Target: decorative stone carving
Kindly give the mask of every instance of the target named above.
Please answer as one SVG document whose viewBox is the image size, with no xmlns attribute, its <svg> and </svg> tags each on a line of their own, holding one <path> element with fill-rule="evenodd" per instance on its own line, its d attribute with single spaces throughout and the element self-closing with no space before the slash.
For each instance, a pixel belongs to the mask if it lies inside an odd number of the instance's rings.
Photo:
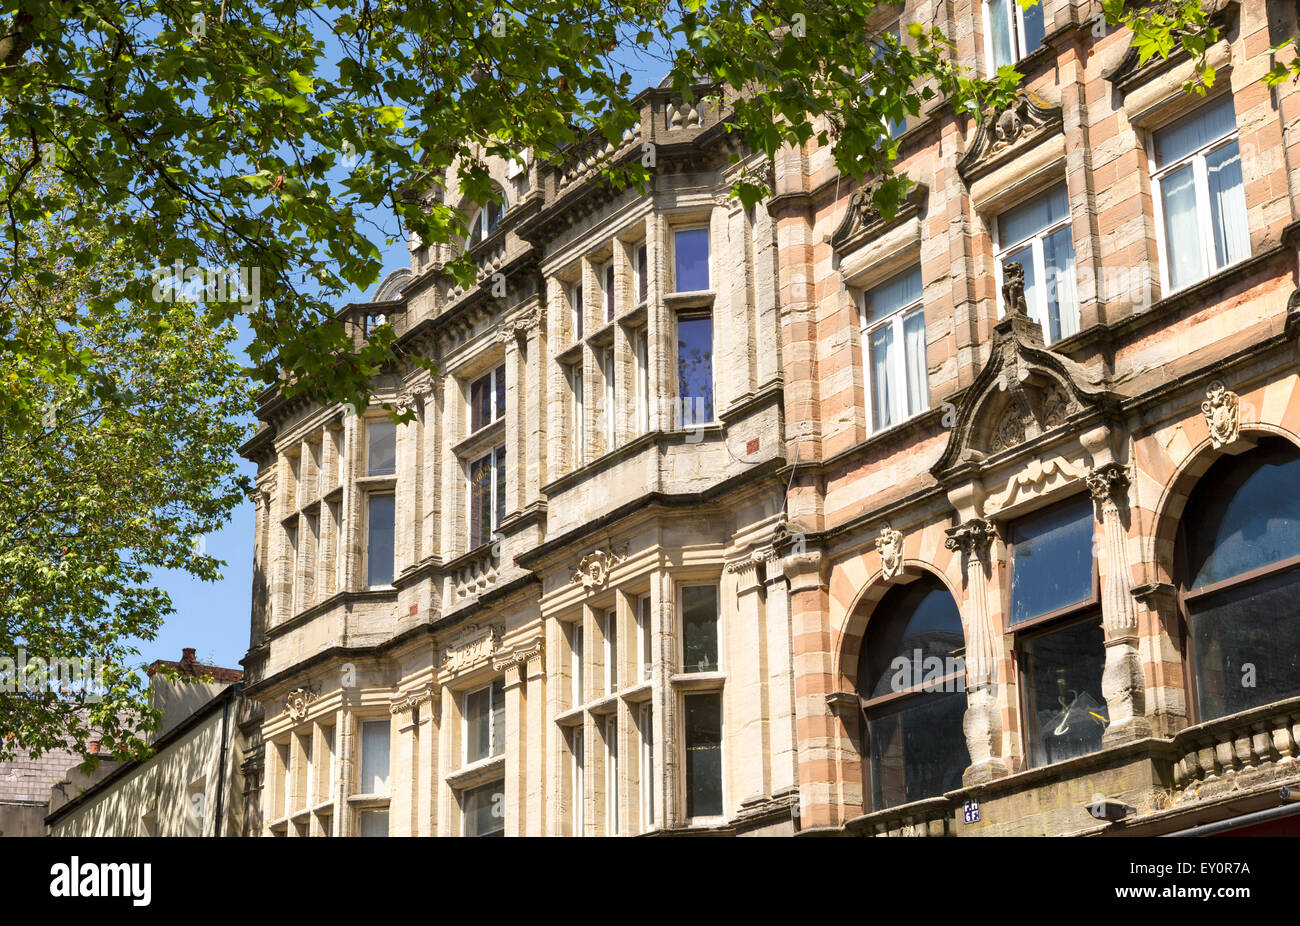
<svg viewBox="0 0 1300 926">
<path fill-rule="evenodd" d="M 996 528 L 991 520 L 983 518 L 975 518 L 946 531 L 945 547 L 950 550 L 959 551 L 965 556 L 982 561 L 986 556 L 992 541 L 996 536 Z"/>
<path fill-rule="evenodd" d="M 1003 493 L 990 502 L 989 511 L 996 512 L 1016 502 L 1023 496 L 1031 497 L 1049 489 L 1057 488 L 1086 475 L 1082 464 L 1070 461 L 1064 457 L 1055 457 L 1045 461 L 1035 458 L 1009 479 Z"/>
<path fill-rule="evenodd" d="M 284 711 L 289 717 L 291 721 L 298 722 L 304 719 L 311 703 L 318 699 L 318 693 L 308 685 L 291 690 L 286 696 Z"/>
<path fill-rule="evenodd" d="M 499 334 L 500 340 L 505 343 L 527 337 L 530 331 L 536 328 L 540 322 L 540 312 L 536 306 L 532 306 L 514 315 L 503 324 Z"/>
<path fill-rule="evenodd" d="M 1070 398 L 1063 389 L 1058 386 L 1043 399 L 1041 412 L 1044 429 L 1054 428 L 1065 423 L 1070 413 Z"/>
<path fill-rule="evenodd" d="M 875 541 L 875 546 L 881 557 L 882 574 L 885 579 L 890 580 L 897 577 L 902 571 L 903 563 L 903 536 L 901 532 L 893 528 L 887 521 L 882 527 L 879 535 Z"/>
<path fill-rule="evenodd" d="M 1023 266 L 1018 262 L 1012 262 L 1004 265 L 1002 291 L 1005 310 L 1007 314 L 1028 315 L 1027 303 L 1025 299 L 1024 274 Z"/>
<path fill-rule="evenodd" d="M 1201 407 L 1206 420 L 1212 445 L 1217 449 L 1236 441 L 1239 435 L 1240 417 L 1240 400 L 1237 394 L 1226 389 L 1221 381 L 1213 381 L 1207 389 L 1206 398 Z"/>
<path fill-rule="evenodd" d="M 483 626 L 471 624 L 445 646 L 443 657 L 443 669 L 452 673 L 463 672 L 489 659 L 499 649 L 501 632 L 497 626 Z"/>
<path fill-rule="evenodd" d="M 987 110 L 970 146 L 958 164 L 959 174 L 968 181 L 1001 160 L 997 155 L 1044 131 L 1059 130 L 1062 123 L 1062 107 L 1052 106 L 1032 91 L 1021 90 L 1010 105 L 1000 110 Z"/>
<path fill-rule="evenodd" d="M 1085 478 L 1092 498 L 1099 503 L 1115 500 L 1123 496 L 1131 482 L 1127 466 L 1113 462 L 1092 470 Z"/>
<path fill-rule="evenodd" d="M 996 453 L 1024 442 L 1026 438 L 1026 428 L 1024 420 L 1017 414 L 1008 414 L 1002 420 L 990 443 L 990 452 Z"/>
<path fill-rule="evenodd" d="M 917 184 L 909 189 L 894 215 L 888 221 L 875 204 L 874 197 L 882 185 L 880 178 L 874 178 L 858 188 L 850 197 L 848 206 L 838 226 L 831 236 L 831 244 L 841 256 L 850 252 L 886 228 L 894 226 L 918 214 L 928 198 L 928 187 L 923 184 Z"/>
<path fill-rule="evenodd" d="M 608 580 L 609 571 L 616 565 L 624 560 L 627 554 L 627 546 L 608 551 L 596 550 L 583 556 L 576 567 L 571 570 L 570 583 L 581 584 L 588 589 L 604 587 Z"/>
<path fill-rule="evenodd" d="M 543 652 L 544 642 L 542 637 L 538 636 L 532 640 L 515 646 L 510 650 L 493 657 L 492 664 L 494 671 L 501 671 L 523 665 L 535 658 L 540 658 Z"/>
<path fill-rule="evenodd" d="M 440 693 L 440 687 L 434 683 L 430 683 L 422 688 L 416 689 L 396 695 L 390 702 L 390 714 L 396 714 L 406 712 L 426 702 L 434 701 Z"/>
<path fill-rule="evenodd" d="M 773 546 L 755 548 L 743 556 L 726 564 L 726 571 L 733 574 L 745 572 L 752 570 L 757 571 L 759 565 L 768 560 L 776 558 L 777 554 Z"/>
</svg>

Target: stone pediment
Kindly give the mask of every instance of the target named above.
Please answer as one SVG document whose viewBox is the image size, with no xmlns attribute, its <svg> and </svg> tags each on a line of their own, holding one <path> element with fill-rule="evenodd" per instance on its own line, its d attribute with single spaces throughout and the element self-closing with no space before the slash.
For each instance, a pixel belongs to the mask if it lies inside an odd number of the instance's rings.
<svg viewBox="0 0 1300 926">
<path fill-rule="evenodd" d="M 1012 104 L 1004 109 L 986 111 L 970 145 L 957 165 L 958 173 L 968 182 L 992 170 L 1025 148 L 1029 147 L 1044 137 L 1062 131 L 1062 108 L 1058 105 L 1053 107 L 1032 91 L 1020 90 Z"/>
<path fill-rule="evenodd" d="M 906 193 L 894 215 L 887 220 L 875 204 L 875 197 L 882 185 L 881 178 L 876 178 L 859 187 L 850 197 L 848 207 L 839 225 L 830 237 L 832 246 L 841 256 L 883 232 L 919 214 L 927 201 L 929 190 L 925 184 L 916 184 Z M 891 182 L 901 182 L 897 179 Z"/>
<path fill-rule="evenodd" d="M 1045 347 L 1040 326 L 1023 311 L 1012 308 L 996 326 L 990 358 L 961 400 L 946 450 L 930 471 L 939 480 L 968 465 L 973 465 L 1029 442 L 1065 424 L 1077 424 L 1093 414 L 1111 412 L 1119 399 L 1078 363 Z M 1009 307 L 1023 306 L 1023 296 L 1012 291 L 1006 301 Z"/>
</svg>

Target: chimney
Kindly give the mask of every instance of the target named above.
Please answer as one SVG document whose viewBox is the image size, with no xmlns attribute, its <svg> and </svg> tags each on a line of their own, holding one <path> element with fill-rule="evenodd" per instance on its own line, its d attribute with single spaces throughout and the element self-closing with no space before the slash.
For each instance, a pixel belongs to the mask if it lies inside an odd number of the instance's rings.
<svg viewBox="0 0 1300 926">
<path fill-rule="evenodd" d="M 187 647 L 188 648 L 183 648 L 183 653 L 180 665 L 186 667 L 192 666 L 197 664 L 197 660 L 195 655 L 196 649 Z"/>
</svg>

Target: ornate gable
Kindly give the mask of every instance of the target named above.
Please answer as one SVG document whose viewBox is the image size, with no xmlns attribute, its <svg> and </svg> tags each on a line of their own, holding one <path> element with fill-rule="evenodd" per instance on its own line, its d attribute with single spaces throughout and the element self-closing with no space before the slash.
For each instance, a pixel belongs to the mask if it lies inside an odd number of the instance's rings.
<svg viewBox="0 0 1300 926">
<path fill-rule="evenodd" d="M 881 178 L 875 178 L 859 187 L 851 196 L 844 216 L 831 237 L 831 245 L 841 256 L 883 232 L 919 214 L 927 201 L 929 190 L 925 184 L 916 184 L 906 194 L 894 215 L 887 221 L 875 204 L 875 195 L 882 185 Z"/>
<path fill-rule="evenodd" d="M 1033 91 L 1021 90 L 1012 104 L 1004 109 L 986 111 L 969 147 L 957 165 L 958 173 L 968 182 L 990 171 L 1009 158 L 1017 151 L 1032 144 L 1043 137 L 1060 131 L 1062 126 L 1062 107 L 1049 105 Z"/>
<path fill-rule="evenodd" d="M 1031 441 L 1065 424 L 1077 424 L 1090 414 L 1111 411 L 1118 400 L 1079 364 L 1045 347 L 1040 326 L 1024 312 L 1023 278 L 1011 270 L 1003 289 L 1008 314 L 996 325 L 990 358 L 962 399 L 947 447 L 931 471 L 939 481 L 965 465 L 975 464 Z"/>
</svg>

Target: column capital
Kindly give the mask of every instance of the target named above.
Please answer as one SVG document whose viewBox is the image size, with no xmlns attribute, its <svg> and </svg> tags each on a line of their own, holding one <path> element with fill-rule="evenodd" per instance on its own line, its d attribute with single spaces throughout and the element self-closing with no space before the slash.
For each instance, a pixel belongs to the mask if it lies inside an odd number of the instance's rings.
<svg viewBox="0 0 1300 926">
<path fill-rule="evenodd" d="M 964 523 L 946 531 L 945 547 L 950 550 L 959 551 L 964 555 L 983 560 L 993 540 L 996 536 L 996 527 L 992 521 L 986 518 L 972 518 Z"/>
<path fill-rule="evenodd" d="M 1108 501 L 1117 503 L 1121 499 L 1126 497 L 1126 492 L 1132 481 L 1128 466 L 1114 461 L 1095 468 L 1087 475 L 1086 482 L 1091 496 L 1096 502 L 1104 504 Z"/>
</svg>

